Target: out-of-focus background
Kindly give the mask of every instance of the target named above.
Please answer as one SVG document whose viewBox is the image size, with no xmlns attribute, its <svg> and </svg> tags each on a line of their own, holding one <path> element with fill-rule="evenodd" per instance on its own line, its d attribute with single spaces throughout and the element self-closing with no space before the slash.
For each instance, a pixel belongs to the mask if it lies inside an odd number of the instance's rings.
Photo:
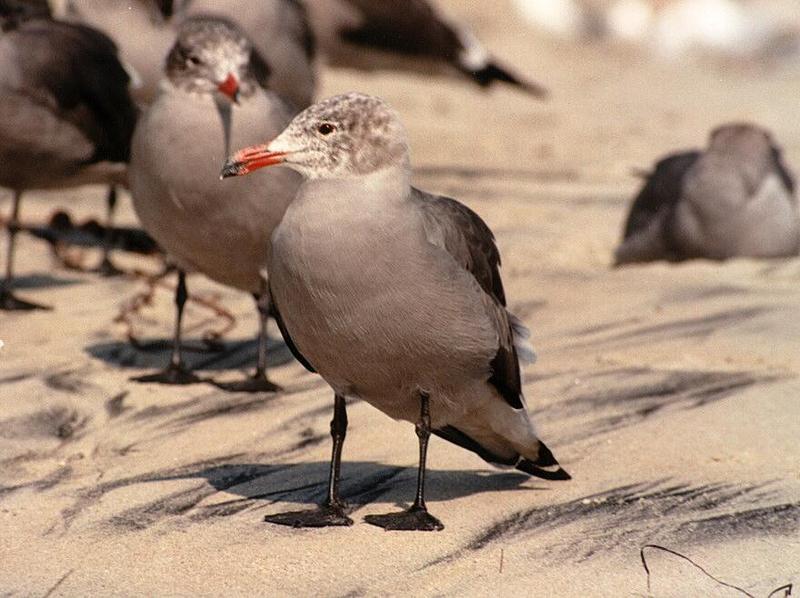
<svg viewBox="0 0 800 598">
<path fill-rule="evenodd" d="M 751 121 L 771 130 L 791 169 L 800 173 L 800 9 L 790 0 L 467 1 L 436 0 L 446 15 L 466 23 L 499 60 L 550 89 L 544 102 L 501 84 L 482 91 L 467 80 L 396 71 L 367 72 L 321 66 L 318 98 L 354 89 L 382 96 L 399 111 L 410 134 L 415 185 L 458 198 L 480 214 L 497 234 L 510 309 L 530 326 L 539 360 L 525 369 L 525 395 L 540 432 L 574 480 L 556 485 L 493 469 L 468 452 L 434 439 L 429 453 L 429 509 L 447 524 L 441 534 L 388 533 L 360 522 L 363 514 L 384 512 L 412 497 L 418 445 L 409 425 L 392 421 L 364 402 L 352 405 L 343 468 L 343 494 L 356 506 L 354 527 L 312 531 L 267 527 L 263 515 L 315 503 L 325 495 L 332 394 L 322 381 L 306 372 L 276 340 L 271 376 L 287 390 L 275 397 L 226 393 L 211 386 L 157 387 L 131 383 L 129 377 L 162 365 L 169 353 L 144 353 L 129 344 L 117 315 L 146 286 L 141 275 L 109 279 L 56 268 L 46 245 L 22 234 L 16 258 L 20 292 L 56 307 L 48 312 L 0 315 L 0 594 L 35 595 L 399 595 L 675 596 L 724 595 L 726 589 L 681 557 L 649 548 L 649 577 L 639 556 L 643 546 L 656 543 L 686 556 L 717 578 L 759 596 L 800 578 L 800 350 L 800 263 L 797 259 L 706 261 L 610 268 L 630 201 L 641 185 L 640 174 L 667 152 L 705 147 L 710 129 L 730 121 Z M 224 305 L 237 319 L 221 353 L 188 353 L 189 364 L 217 378 L 236 378 L 253 366 L 256 317 L 248 295 L 191 277 L 191 292 Z M 28 194 L 22 222 L 44 223 L 58 205 L 79 222 L 103 212 L 104 189 L 85 187 Z M 171 336 L 173 279 L 167 278 L 129 322 L 137 336 L 148 341 Z M 185 336 L 190 340 L 227 323 L 198 303 L 188 304 Z M 161 266 L 155 258 L 116 255 L 123 267 L 154 274 Z M 119 224 L 137 225 L 127 195 L 121 192 Z M 11 194 L 4 194 L 0 207 L 6 215 Z M 71 249 L 74 259 L 96 259 Z"/>
</svg>

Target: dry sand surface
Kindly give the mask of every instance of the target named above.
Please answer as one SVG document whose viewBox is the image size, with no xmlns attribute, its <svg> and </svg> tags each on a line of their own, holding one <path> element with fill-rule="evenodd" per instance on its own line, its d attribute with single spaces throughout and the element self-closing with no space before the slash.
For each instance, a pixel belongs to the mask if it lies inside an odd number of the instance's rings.
<svg viewBox="0 0 800 598">
<path fill-rule="evenodd" d="M 574 478 L 571 482 L 547 482 L 492 468 L 472 454 L 434 438 L 430 450 L 429 507 L 447 526 L 441 533 L 389 533 L 363 523 L 364 514 L 391 511 L 413 498 L 418 444 L 411 425 L 393 421 L 365 403 L 352 403 L 343 470 L 343 494 L 355 506 L 353 527 L 298 531 L 262 523 L 263 515 L 316 504 L 325 494 L 332 395 L 323 382 L 293 361 L 284 345 L 275 341 L 273 378 L 287 389 L 279 396 L 227 394 L 206 383 L 181 388 L 138 385 L 128 379 L 164 363 L 168 352 L 147 353 L 131 348 L 114 316 L 145 284 L 134 277 L 107 280 L 53 268 L 46 246 L 27 237 L 20 239 L 21 295 L 56 306 L 52 312 L 0 316 L 0 567 L 0 596 L 152 595 L 415 595 L 646 596 L 648 584 L 639 549 L 650 542 L 679 551 L 718 578 L 761 597 L 784 584 L 800 581 L 800 262 L 795 260 L 608 267 L 628 202 L 638 183 L 631 173 L 667 151 L 704 143 L 708 129 L 724 121 L 748 118 L 774 130 L 791 164 L 800 168 L 800 74 L 739 65 L 654 63 L 623 48 L 569 45 L 537 36 L 513 21 L 503 4 L 450 0 L 447 6 L 470 21 L 496 53 L 549 85 L 553 98 L 541 104 L 506 88 L 482 94 L 466 83 L 410 76 L 325 72 L 322 95 L 357 89 L 382 95 L 400 111 L 410 132 L 417 185 L 460 198 L 481 214 L 497 234 L 511 308 L 531 326 L 540 361 L 525 370 L 525 393 L 542 435 Z M 222 353 L 190 353 L 187 358 L 209 378 L 234 380 L 253 367 L 256 317 L 249 297 L 194 277 L 189 290 L 206 296 L 215 292 L 238 319 Z M 676 555 L 650 551 L 651 591 L 656 596 L 739 596 Z M 60 203 L 80 218 L 102 213 L 102 189 L 32 195 L 22 208 L 25 221 L 42 220 Z M 163 288 L 135 320 L 137 333 L 148 340 L 168 338 L 172 323 L 171 293 Z M 194 303 L 188 309 L 186 337 L 191 341 L 222 322 Z M 155 273 L 156 260 L 126 257 L 122 263 Z M 122 220 L 135 222 L 126 196 Z"/>
</svg>

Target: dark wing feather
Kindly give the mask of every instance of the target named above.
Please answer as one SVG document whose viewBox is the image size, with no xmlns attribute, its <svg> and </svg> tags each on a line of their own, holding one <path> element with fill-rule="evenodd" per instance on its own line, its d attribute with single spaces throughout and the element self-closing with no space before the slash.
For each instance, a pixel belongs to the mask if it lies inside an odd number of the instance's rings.
<svg viewBox="0 0 800 598">
<path fill-rule="evenodd" d="M 9 31 L 16 28 L 22 23 L 29 20 L 39 18 L 47 18 L 51 17 L 51 12 L 47 0 L 0 0 L 0 25 L 3 31 Z"/>
<path fill-rule="evenodd" d="M 662 211 L 672 208 L 678 201 L 681 195 L 684 176 L 702 154 L 698 151 L 689 151 L 670 155 L 659 161 L 634 200 L 624 228 L 623 240 L 626 240 L 637 233 L 648 228 L 650 224 Z"/>
<path fill-rule="evenodd" d="M 439 18 L 427 0 L 403 0 L 402 8 L 398 11 L 398 2 L 394 0 L 345 0 L 363 15 L 362 24 L 357 28 L 343 30 L 341 34 L 345 40 L 355 44 L 368 46 L 412 56 L 427 56 L 455 63 L 463 47 L 456 32 Z"/>
<path fill-rule="evenodd" d="M 466 206 L 450 198 L 429 196 L 413 188 L 412 196 L 416 199 L 425 217 L 426 232 L 430 241 L 446 250 L 464 269 L 471 273 L 486 295 L 495 319 L 500 339 L 497 351 L 490 365 L 492 371 L 489 381 L 513 408 L 522 408 L 520 366 L 513 340 L 513 333 L 508 314 L 505 309 L 506 300 L 499 269 L 501 262 L 493 233 L 481 218 Z"/>
<path fill-rule="evenodd" d="M 95 144 L 95 153 L 92 160 L 127 161 L 130 150 L 130 142 L 138 113 L 128 91 L 129 77 L 118 59 L 116 46 L 107 36 L 87 26 L 46 20 L 35 20 L 24 24 L 15 32 L 18 36 L 19 56 L 26 79 L 27 92 L 34 98 L 49 95 L 62 116 L 83 131 Z"/>
<path fill-rule="evenodd" d="M 773 163 L 774 167 L 786 188 L 787 188 L 792 195 L 795 191 L 795 182 L 793 176 L 785 164 L 781 149 L 773 145 L 771 149 Z"/>
<path fill-rule="evenodd" d="M 301 353 L 294 343 L 288 332 L 280 314 L 276 303 L 270 289 L 270 314 L 276 322 L 283 337 L 284 341 L 297 361 L 301 363 L 307 370 L 316 374 L 316 370 Z"/>
<path fill-rule="evenodd" d="M 298 15 L 298 25 L 299 29 L 296 33 L 297 38 L 301 43 L 307 58 L 312 61 L 316 53 L 316 41 L 307 10 L 305 5 L 299 0 L 286 0 L 288 4 L 295 10 Z"/>
<path fill-rule="evenodd" d="M 254 47 L 251 51 L 249 61 L 249 68 L 251 73 L 261 87 L 268 90 L 269 78 L 271 74 L 271 70 L 268 64 L 261 54 Z"/>
</svg>

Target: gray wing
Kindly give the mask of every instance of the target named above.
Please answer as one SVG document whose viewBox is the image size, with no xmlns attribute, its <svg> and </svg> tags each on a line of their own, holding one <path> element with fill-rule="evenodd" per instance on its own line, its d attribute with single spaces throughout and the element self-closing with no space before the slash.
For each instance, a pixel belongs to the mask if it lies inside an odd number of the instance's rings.
<svg viewBox="0 0 800 598">
<path fill-rule="evenodd" d="M 499 271 L 500 257 L 493 233 L 481 218 L 466 206 L 450 198 L 426 194 L 413 188 L 412 196 L 423 214 L 426 236 L 431 243 L 447 251 L 453 259 L 473 276 L 484 292 L 482 299 L 485 307 L 497 330 L 499 339 L 497 351 L 490 365 L 492 371 L 489 381 L 513 408 L 523 408 L 519 360 L 514 342 L 513 317 L 505 310 L 506 300 Z"/>
<path fill-rule="evenodd" d="M 75 127 L 95 145 L 91 161 L 128 161 L 131 139 L 137 116 L 137 111 L 128 92 L 129 78 L 118 58 L 116 46 L 108 37 L 98 31 L 84 25 L 64 23 L 43 19 L 37 19 L 22 24 L 8 35 L 13 36 L 13 43 L 17 50 L 17 65 L 24 80 L 20 91 L 40 102 L 47 102 L 54 115 Z"/>
<path fill-rule="evenodd" d="M 94 143 L 78 127 L 62 117 L 58 108 L 45 101 L 37 102 L 27 95 L 8 90 L 0 90 L 4 99 L 0 102 L 0 165 L 0 184 L 17 189 L 34 188 L 75 174 L 81 166 L 90 162 L 95 151 Z"/>
</svg>

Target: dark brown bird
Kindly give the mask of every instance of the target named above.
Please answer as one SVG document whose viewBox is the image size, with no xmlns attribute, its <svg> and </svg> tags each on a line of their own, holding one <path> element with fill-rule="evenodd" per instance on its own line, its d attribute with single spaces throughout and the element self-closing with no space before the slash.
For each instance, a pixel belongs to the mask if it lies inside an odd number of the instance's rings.
<svg viewBox="0 0 800 598">
<path fill-rule="evenodd" d="M 26 190 L 64 187 L 100 183 L 115 185 L 125 182 L 125 163 L 129 156 L 131 138 L 137 114 L 128 92 L 129 76 L 118 59 L 115 44 L 104 35 L 86 26 L 63 23 L 51 19 L 44 1 L 0 0 L 0 21 L 4 32 L 0 38 L 0 185 L 13 192 L 13 208 L 8 224 L 9 241 L 6 257 L 6 276 L 0 288 L 0 310 L 34 309 L 41 306 L 17 298 L 12 294 L 14 253 L 21 196 Z M 109 210 L 113 208 L 115 193 L 112 186 L 109 196 Z"/>
</svg>

